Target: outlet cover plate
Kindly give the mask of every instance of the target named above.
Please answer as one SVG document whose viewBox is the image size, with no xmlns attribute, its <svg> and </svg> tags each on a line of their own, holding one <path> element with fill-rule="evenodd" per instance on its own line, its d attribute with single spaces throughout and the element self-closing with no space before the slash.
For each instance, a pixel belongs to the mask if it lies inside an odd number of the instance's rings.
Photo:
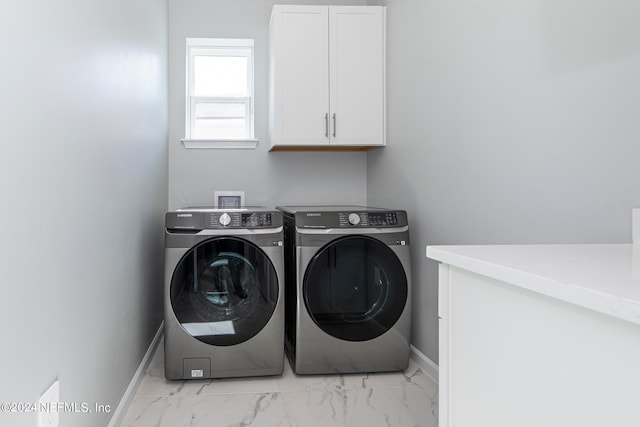
<svg viewBox="0 0 640 427">
<path fill-rule="evenodd" d="M 38 403 L 38 427 L 59 427 L 59 412 L 56 405 L 60 401 L 59 396 L 59 380 L 57 380 L 40 396 Z"/>
<path fill-rule="evenodd" d="M 245 206 L 245 195 L 244 191 L 214 191 L 214 204 L 217 208 L 222 209 L 239 209 Z"/>
</svg>

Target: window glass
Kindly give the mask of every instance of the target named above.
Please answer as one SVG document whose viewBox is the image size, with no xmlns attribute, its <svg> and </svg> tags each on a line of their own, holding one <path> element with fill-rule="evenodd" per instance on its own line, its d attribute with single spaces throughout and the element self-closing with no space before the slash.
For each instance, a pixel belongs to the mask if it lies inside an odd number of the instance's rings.
<svg viewBox="0 0 640 427">
<path fill-rule="evenodd" d="M 236 103 L 228 102 L 224 103 L 206 102 L 196 103 L 195 110 L 195 123 L 194 130 L 196 139 L 214 139 L 218 138 L 231 139 L 242 139 L 246 133 L 247 127 L 247 106 L 243 103 Z"/>
<path fill-rule="evenodd" d="M 185 138 L 190 139 L 219 140 L 248 140 L 254 138 L 253 83 L 253 40 L 239 39 L 196 39 L 188 38 L 187 43 L 187 69 Z"/>
<path fill-rule="evenodd" d="M 196 56 L 194 59 L 194 95 L 199 96 L 244 96 L 248 95 L 247 80 L 247 57 L 203 56 Z"/>
</svg>

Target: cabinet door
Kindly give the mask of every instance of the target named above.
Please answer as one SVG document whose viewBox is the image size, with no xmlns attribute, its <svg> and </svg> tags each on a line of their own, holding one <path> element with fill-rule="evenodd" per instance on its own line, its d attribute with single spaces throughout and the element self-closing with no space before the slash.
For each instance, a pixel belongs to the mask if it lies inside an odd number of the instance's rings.
<svg viewBox="0 0 640 427">
<path fill-rule="evenodd" d="M 330 109 L 332 144 L 349 145 L 384 145 L 385 125 L 385 8 L 373 6 L 330 6 L 329 11 L 329 19 Z"/>
<path fill-rule="evenodd" d="M 329 83 L 328 68 L 328 8 L 324 6 L 274 6 L 270 30 L 271 60 L 271 102 L 270 133 L 271 145 L 329 145 L 328 128 Z"/>
</svg>

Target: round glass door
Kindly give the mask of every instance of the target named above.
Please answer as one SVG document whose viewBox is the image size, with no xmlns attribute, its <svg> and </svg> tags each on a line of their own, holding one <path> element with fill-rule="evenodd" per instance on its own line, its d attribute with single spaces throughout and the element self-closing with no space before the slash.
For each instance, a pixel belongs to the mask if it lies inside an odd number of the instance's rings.
<svg viewBox="0 0 640 427">
<path fill-rule="evenodd" d="M 278 300 L 278 281 L 274 266 L 263 251 L 252 243 L 242 239 L 231 237 L 221 237 L 208 240 L 190 249 L 180 261 L 173 274 L 170 290 L 172 308 L 182 327 L 192 336 L 205 343 L 222 346 L 238 344 L 249 339 L 262 330 L 272 316 Z"/>
<path fill-rule="evenodd" d="M 317 325 L 327 333 L 337 338 L 350 341 L 361 341 L 373 339 L 388 331 L 396 322 L 404 310 L 408 291 L 407 278 L 401 263 L 393 251 L 385 244 L 373 238 L 364 236 L 347 236 L 336 240 L 323 247 L 312 259 L 305 273 L 303 288 L 304 301 L 309 314 Z"/>
</svg>

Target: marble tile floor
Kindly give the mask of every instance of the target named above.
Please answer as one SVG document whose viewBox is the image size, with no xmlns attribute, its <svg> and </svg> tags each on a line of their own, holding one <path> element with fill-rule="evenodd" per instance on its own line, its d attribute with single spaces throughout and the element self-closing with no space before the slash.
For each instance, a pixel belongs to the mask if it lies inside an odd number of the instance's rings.
<svg viewBox="0 0 640 427">
<path fill-rule="evenodd" d="M 279 427 L 350 427 L 405 426 L 438 427 L 437 403 L 438 399 L 437 384 L 416 365 L 412 361 L 406 372 L 320 376 L 295 376 L 286 360 L 284 373 L 280 376 L 231 379 L 176 381 L 167 381 L 164 376 L 163 366 L 164 352 L 161 342 L 125 415 L 122 427 L 172 427 L 193 426 L 197 427 L 250 426 Z"/>
</svg>

